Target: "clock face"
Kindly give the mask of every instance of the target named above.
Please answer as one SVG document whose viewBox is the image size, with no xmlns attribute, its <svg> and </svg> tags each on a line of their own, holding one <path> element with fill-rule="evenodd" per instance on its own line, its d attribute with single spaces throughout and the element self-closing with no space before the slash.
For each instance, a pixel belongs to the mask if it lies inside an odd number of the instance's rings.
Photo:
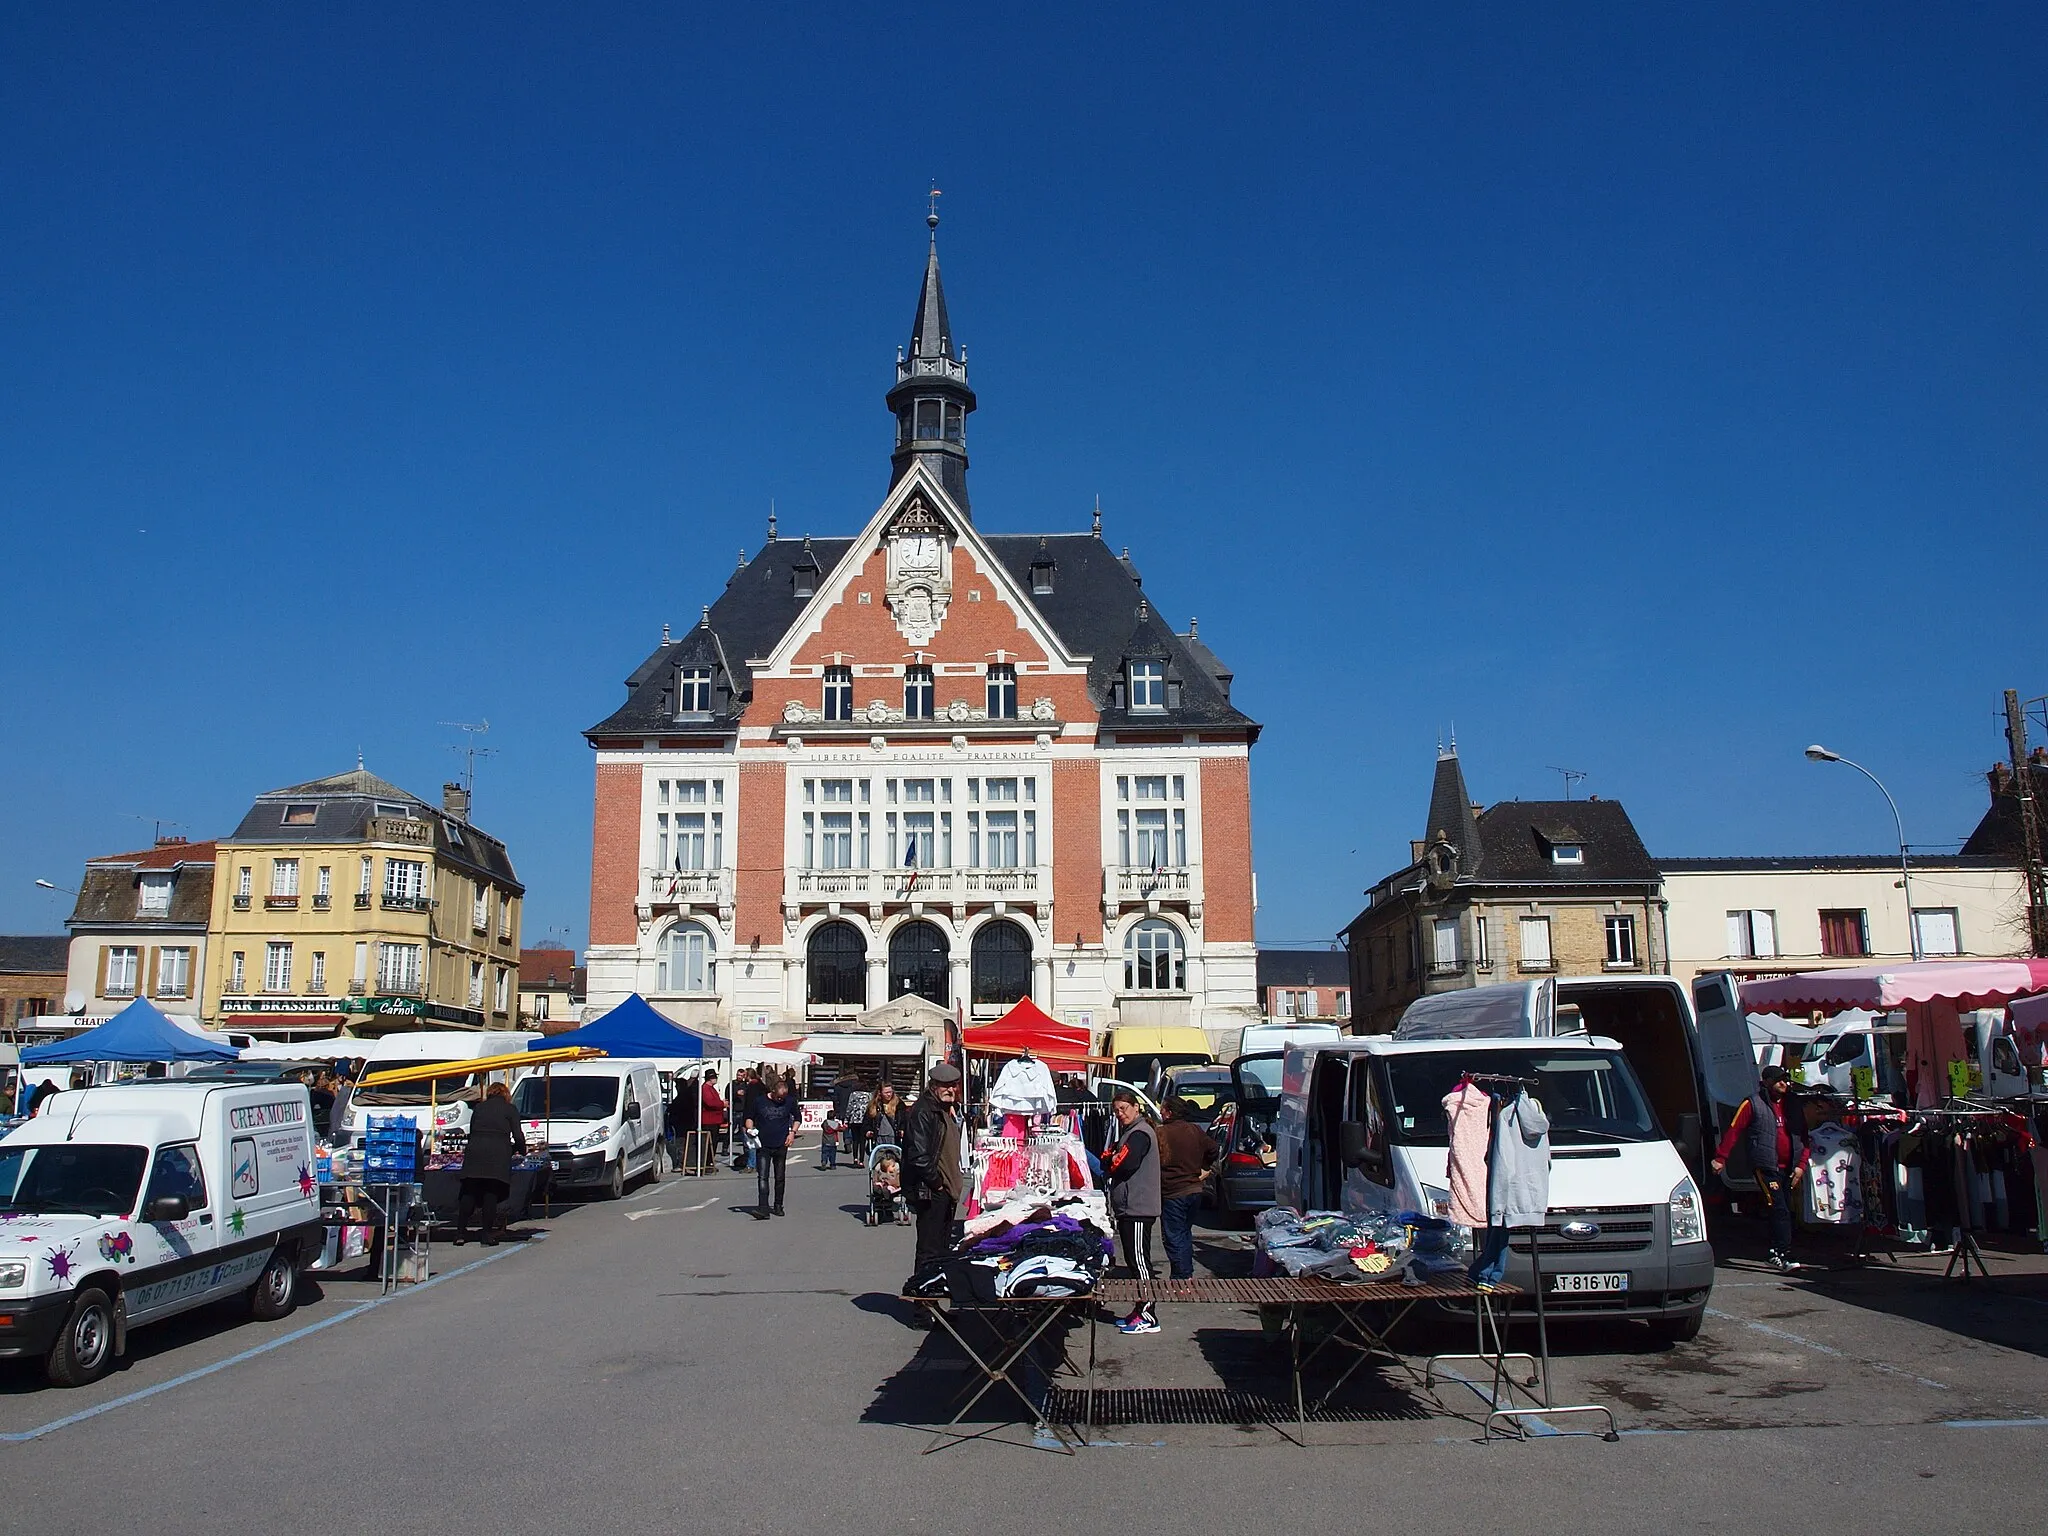
<svg viewBox="0 0 2048 1536">
<path fill-rule="evenodd" d="M 934 535 L 916 535 L 903 538 L 899 543 L 899 555 L 900 569 L 937 571 L 941 565 L 941 541 Z"/>
</svg>

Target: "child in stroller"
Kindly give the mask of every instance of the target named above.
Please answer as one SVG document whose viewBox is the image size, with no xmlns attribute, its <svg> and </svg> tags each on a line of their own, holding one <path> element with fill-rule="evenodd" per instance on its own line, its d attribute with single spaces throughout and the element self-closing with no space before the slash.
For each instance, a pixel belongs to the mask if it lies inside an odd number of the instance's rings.
<svg viewBox="0 0 2048 1536">
<path fill-rule="evenodd" d="M 868 1161 L 870 1177 L 870 1198 L 865 1220 L 867 1225 L 876 1226 L 889 1223 L 908 1224 L 910 1217 L 901 1192 L 900 1149 L 892 1143 L 880 1143 L 871 1152 Z"/>
</svg>

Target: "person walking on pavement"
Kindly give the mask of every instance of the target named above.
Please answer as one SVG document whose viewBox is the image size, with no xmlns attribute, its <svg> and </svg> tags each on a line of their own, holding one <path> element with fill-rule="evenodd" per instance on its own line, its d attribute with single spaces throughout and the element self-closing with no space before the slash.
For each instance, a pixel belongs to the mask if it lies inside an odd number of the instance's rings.
<svg viewBox="0 0 2048 1536">
<path fill-rule="evenodd" d="M 1215 1142 L 1188 1118 L 1189 1105 L 1179 1096 L 1169 1096 L 1160 1103 L 1164 1121 L 1156 1133 L 1160 1154 L 1161 1228 L 1172 1280 L 1193 1279 L 1193 1225 L 1206 1181 L 1217 1154 Z"/>
<path fill-rule="evenodd" d="M 727 1104 L 718 1089 L 714 1072 L 707 1070 L 704 1074 L 699 1095 L 700 1126 L 708 1146 L 698 1154 L 702 1164 L 708 1166 L 721 1152 L 726 1142 Z"/>
<path fill-rule="evenodd" d="M 771 1216 L 783 1216 L 788 1148 L 800 1124 L 801 1107 L 785 1080 L 771 1077 L 769 1091 L 755 1095 L 748 1106 L 746 1128 L 758 1135 L 757 1172 L 757 1204 L 753 1213 L 756 1220 L 767 1220 Z"/>
<path fill-rule="evenodd" d="M 1709 1166 L 1721 1174 L 1737 1144 L 1746 1142 L 1754 1177 L 1764 1199 L 1770 1231 L 1770 1262 L 1783 1273 L 1802 1268 L 1791 1257 L 1792 1227 L 1791 1201 L 1804 1177 L 1809 1156 L 1801 1110 L 1789 1099 L 1789 1074 L 1775 1064 L 1761 1069 L 1758 1090 L 1736 1110 Z"/>
<path fill-rule="evenodd" d="M 528 1147 L 508 1089 L 502 1082 L 492 1082 L 473 1114 L 465 1144 L 459 1189 L 456 1246 L 464 1244 L 471 1212 L 480 1208 L 479 1235 L 484 1246 L 497 1245 L 499 1202 L 509 1194 L 512 1158 L 515 1148 L 522 1156 Z"/>
<path fill-rule="evenodd" d="M 1161 1163 L 1158 1134 L 1145 1117 L 1135 1095 L 1129 1088 L 1118 1088 L 1112 1097 L 1112 1111 L 1121 1131 L 1104 1160 L 1111 1210 L 1115 1217 L 1126 1264 L 1142 1284 L 1153 1280 L 1149 1250 L 1152 1231 L 1162 1212 Z M 1160 1332 L 1153 1304 L 1142 1301 L 1117 1327 L 1128 1335 Z"/>
<path fill-rule="evenodd" d="M 959 1068 L 943 1062 L 931 1069 L 924 1091 L 906 1117 L 902 1132 L 901 1183 L 915 1213 L 916 1235 L 914 1270 L 904 1289 L 907 1295 L 941 1271 L 952 1246 L 952 1227 L 963 1184 L 961 1122 L 959 1108 L 962 1077 Z"/>
</svg>

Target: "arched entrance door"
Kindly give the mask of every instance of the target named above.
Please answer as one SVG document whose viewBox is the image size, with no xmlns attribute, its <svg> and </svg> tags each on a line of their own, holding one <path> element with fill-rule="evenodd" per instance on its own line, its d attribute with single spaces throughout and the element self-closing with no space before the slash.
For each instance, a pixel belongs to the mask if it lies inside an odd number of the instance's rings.
<svg viewBox="0 0 2048 1536">
<path fill-rule="evenodd" d="M 1032 959 L 1030 938 L 1020 925 L 1007 920 L 998 920 L 983 925 L 974 936 L 971 953 L 972 1000 L 975 1004 L 1010 1005 L 1030 995 Z"/>
<path fill-rule="evenodd" d="M 866 1001 L 866 944 L 861 932 L 849 922 L 833 921 L 819 926 L 810 936 L 807 948 L 807 993 L 809 1004 L 831 1006 L 863 1006 Z"/>
<path fill-rule="evenodd" d="M 941 930 L 934 924 L 920 920 L 904 924 L 895 931 L 890 940 L 888 990 L 889 999 L 912 993 L 943 1007 L 949 1006 L 949 947 Z"/>
</svg>

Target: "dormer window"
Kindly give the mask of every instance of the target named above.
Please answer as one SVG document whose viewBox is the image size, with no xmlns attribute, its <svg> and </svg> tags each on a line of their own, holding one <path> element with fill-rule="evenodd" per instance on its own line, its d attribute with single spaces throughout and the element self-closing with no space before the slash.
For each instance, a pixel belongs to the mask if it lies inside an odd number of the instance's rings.
<svg viewBox="0 0 2048 1536">
<path fill-rule="evenodd" d="M 317 804 L 287 804 L 282 813 L 281 824 L 287 826 L 313 826 L 317 819 Z"/>
<path fill-rule="evenodd" d="M 1164 710 L 1166 706 L 1165 663 L 1157 661 L 1135 661 L 1130 664 L 1130 708 L 1133 712 L 1149 710 Z"/>
<path fill-rule="evenodd" d="M 851 667 L 835 666 L 825 669 L 823 693 L 823 716 L 826 721 L 851 721 L 853 717 L 853 684 Z"/>
<path fill-rule="evenodd" d="M 1029 569 L 1031 590 L 1034 595 L 1048 595 L 1053 592 L 1055 565 L 1052 559 L 1042 556 L 1032 562 Z"/>
<path fill-rule="evenodd" d="M 793 568 L 794 595 L 800 599 L 808 599 L 814 595 L 818 586 L 819 568 L 806 541 L 800 560 Z"/>
<path fill-rule="evenodd" d="M 1573 842 L 1562 842 L 1551 845 L 1551 861 L 1557 865 L 1580 865 L 1584 863 L 1583 848 L 1581 844 Z"/>
<path fill-rule="evenodd" d="M 708 715 L 712 708 L 712 675 L 709 668 L 685 668 L 679 670 L 677 682 L 678 715 Z"/>
<path fill-rule="evenodd" d="M 143 917 L 168 915 L 174 876 L 168 874 L 146 874 L 140 877 L 140 889 L 139 910 Z"/>
</svg>

